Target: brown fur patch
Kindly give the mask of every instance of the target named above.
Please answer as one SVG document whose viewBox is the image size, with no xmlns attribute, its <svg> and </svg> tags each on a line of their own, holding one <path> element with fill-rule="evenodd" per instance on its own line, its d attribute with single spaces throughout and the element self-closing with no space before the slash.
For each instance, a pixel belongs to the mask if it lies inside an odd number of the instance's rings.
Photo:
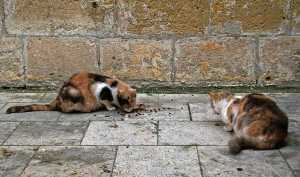
<svg viewBox="0 0 300 177">
<path fill-rule="evenodd" d="M 247 95 L 241 99 L 236 103 L 239 107 L 237 116 L 235 117 L 233 122 L 232 116 L 233 104 L 229 106 L 227 114 L 230 123 L 232 122 L 234 128 L 234 132 L 239 139 L 234 139 L 229 143 L 232 152 L 236 153 L 243 149 L 251 148 L 258 149 L 271 149 L 277 147 L 284 142 L 287 136 L 288 124 L 288 118 L 284 112 L 282 112 L 273 99 L 263 94 L 254 93 Z M 225 98 L 229 100 L 233 98 L 229 93 L 223 92 L 208 93 L 212 101 L 218 102 Z"/>
<path fill-rule="evenodd" d="M 38 111 L 51 111 L 56 110 L 62 112 L 91 112 L 103 108 L 102 104 L 97 102 L 97 98 L 93 94 L 91 86 L 96 82 L 105 82 L 110 85 L 113 85 L 117 87 L 119 96 L 123 98 L 128 103 L 123 105 L 124 111 L 132 111 L 135 106 L 136 102 L 136 90 L 131 88 L 129 85 L 122 81 L 115 78 L 111 78 L 106 76 L 85 72 L 80 72 L 71 76 L 69 80 L 64 83 L 60 90 L 56 99 L 52 101 L 49 105 L 32 105 L 24 106 L 12 107 L 7 110 L 7 113 L 21 112 Z"/>
<path fill-rule="evenodd" d="M 262 94 L 250 94 L 246 96 L 241 100 L 240 108 L 240 112 L 238 122 L 238 129 L 242 130 L 246 129 L 246 134 L 240 134 L 240 136 L 248 137 L 252 140 L 254 149 L 271 149 L 282 143 L 286 137 L 287 133 L 288 123 L 288 119 L 286 115 L 280 109 L 275 102 L 271 98 L 266 96 Z M 239 132 L 244 132 L 242 131 L 236 131 Z"/>
</svg>

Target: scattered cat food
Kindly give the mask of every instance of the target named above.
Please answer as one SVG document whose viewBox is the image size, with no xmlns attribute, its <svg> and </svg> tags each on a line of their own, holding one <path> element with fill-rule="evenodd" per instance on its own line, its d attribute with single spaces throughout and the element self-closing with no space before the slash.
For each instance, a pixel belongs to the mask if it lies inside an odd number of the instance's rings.
<svg viewBox="0 0 300 177">
<path fill-rule="evenodd" d="M 136 108 L 135 107 L 133 111 L 136 112 L 141 111 L 145 111 L 146 110 L 146 106 L 144 104 L 140 103 L 141 104 L 138 104 Z"/>
<path fill-rule="evenodd" d="M 217 122 L 213 125 L 218 126 L 222 126 L 222 124 L 218 122 Z"/>
<path fill-rule="evenodd" d="M 1 156 L 4 157 L 8 157 L 15 154 L 15 152 L 5 148 L 1 148 L 0 151 L 0 158 Z"/>
<path fill-rule="evenodd" d="M 117 122 L 113 122 L 111 126 L 110 124 L 110 127 L 115 128 L 120 127 L 115 123 Z"/>
<path fill-rule="evenodd" d="M 72 177 L 74 174 L 74 176 L 78 174 L 78 171 L 77 173 L 74 169 L 71 173 Z"/>
<path fill-rule="evenodd" d="M 149 113 L 146 115 L 150 115 L 152 113 L 156 113 L 162 111 L 171 110 L 172 108 L 167 107 L 163 107 L 149 108 L 147 109 L 145 104 L 140 103 L 139 105 L 138 103 L 131 113 L 123 112 L 119 110 L 117 113 L 122 116 L 126 118 L 136 117 L 141 116 L 146 114 L 144 113 Z M 124 120 L 124 118 L 121 118 L 121 120 Z M 168 113 L 171 114 L 173 113 Z"/>
<path fill-rule="evenodd" d="M 237 168 L 237 171 L 243 171 L 243 168 Z"/>
<path fill-rule="evenodd" d="M 112 171 L 106 168 L 103 168 L 103 172 L 108 173 L 109 173 L 111 172 Z"/>
</svg>

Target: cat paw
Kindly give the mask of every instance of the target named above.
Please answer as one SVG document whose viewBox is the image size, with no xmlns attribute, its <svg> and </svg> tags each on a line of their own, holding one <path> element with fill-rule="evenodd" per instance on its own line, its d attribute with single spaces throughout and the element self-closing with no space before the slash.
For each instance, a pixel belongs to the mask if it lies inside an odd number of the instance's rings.
<svg viewBox="0 0 300 177">
<path fill-rule="evenodd" d="M 107 110 L 111 111 L 116 110 L 116 108 L 112 106 L 113 107 L 107 107 Z"/>
<path fill-rule="evenodd" d="M 234 130 L 233 129 L 232 127 L 224 126 L 223 128 L 226 132 L 230 132 Z"/>
</svg>

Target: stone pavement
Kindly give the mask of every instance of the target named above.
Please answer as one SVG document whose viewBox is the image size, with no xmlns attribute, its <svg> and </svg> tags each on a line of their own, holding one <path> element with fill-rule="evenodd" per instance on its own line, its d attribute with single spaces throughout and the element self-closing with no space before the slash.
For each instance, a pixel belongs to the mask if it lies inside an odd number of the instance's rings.
<svg viewBox="0 0 300 177">
<path fill-rule="evenodd" d="M 271 94 L 277 100 L 279 105 L 287 112 L 290 118 L 288 145 L 280 150 L 259 151 L 247 150 L 236 156 L 228 154 L 227 142 L 232 135 L 224 131 L 219 117 L 212 114 L 207 96 L 202 94 L 152 95 L 138 94 L 138 102 L 147 104 L 149 111 L 145 112 L 121 115 L 116 112 L 105 111 L 86 114 L 64 114 L 56 112 L 37 112 L 17 114 L 4 114 L 6 109 L 12 105 L 22 105 L 30 103 L 39 103 L 48 102 L 56 95 L 52 93 L 0 93 L 0 177 L 7 177 L 142 177 L 241 177 L 245 176 L 260 177 L 300 177 L 300 94 Z"/>
</svg>

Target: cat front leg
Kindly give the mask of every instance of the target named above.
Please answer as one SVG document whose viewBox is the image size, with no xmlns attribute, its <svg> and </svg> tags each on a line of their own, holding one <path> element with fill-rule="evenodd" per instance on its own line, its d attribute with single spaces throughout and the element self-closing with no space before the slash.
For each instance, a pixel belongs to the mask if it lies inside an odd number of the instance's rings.
<svg viewBox="0 0 300 177">
<path fill-rule="evenodd" d="M 105 100 L 101 102 L 105 107 L 107 110 L 111 111 L 116 109 L 112 104 L 110 101 Z"/>
<path fill-rule="evenodd" d="M 233 127 L 231 123 L 225 123 L 227 124 L 223 127 L 226 132 L 230 132 L 233 131 Z"/>
</svg>

